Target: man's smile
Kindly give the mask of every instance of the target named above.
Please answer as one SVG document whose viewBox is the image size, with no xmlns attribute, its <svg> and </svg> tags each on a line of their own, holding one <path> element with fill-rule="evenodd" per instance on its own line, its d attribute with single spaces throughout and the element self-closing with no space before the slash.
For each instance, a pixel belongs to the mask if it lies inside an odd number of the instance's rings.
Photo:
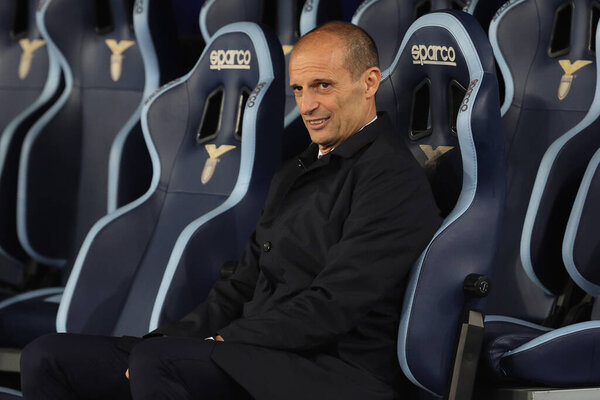
<svg viewBox="0 0 600 400">
<path fill-rule="evenodd" d="M 326 118 L 322 118 L 307 120 L 305 120 L 308 125 L 313 129 L 320 129 L 324 127 L 327 123 L 329 121 L 330 117 L 324 117 Z"/>
</svg>

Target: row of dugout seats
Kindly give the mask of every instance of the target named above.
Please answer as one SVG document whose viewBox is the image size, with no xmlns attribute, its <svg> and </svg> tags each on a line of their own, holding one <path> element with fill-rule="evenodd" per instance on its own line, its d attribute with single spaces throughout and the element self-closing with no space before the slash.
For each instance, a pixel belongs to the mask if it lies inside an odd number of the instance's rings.
<svg viewBox="0 0 600 400">
<path fill-rule="evenodd" d="M 482 341 L 491 376 L 480 378 L 476 396 L 485 396 L 503 380 L 558 386 L 600 385 L 595 360 L 596 322 L 571 323 L 598 315 L 594 301 L 599 283 L 594 263 L 597 245 L 593 196 L 597 193 L 598 138 L 596 30 L 600 7 L 596 1 L 511 0 L 490 20 L 499 3 L 367 0 L 357 10 L 351 21 L 370 32 L 380 48 L 383 73 L 377 108 L 387 112 L 430 179 L 444 222 L 413 269 L 405 297 L 397 353 L 404 373 L 414 383 L 414 398 L 470 398 Z M 149 188 L 140 198 L 113 210 L 84 232 L 56 318 L 51 310 L 44 331 L 56 321 L 59 331 L 140 336 L 162 322 L 182 316 L 206 295 L 206 291 L 221 273 L 220 264 L 238 257 L 258 214 L 270 175 L 290 147 L 280 141 L 303 142 L 290 127 L 289 98 L 284 100 L 286 42 L 248 23 L 229 25 L 219 30 L 212 26 L 218 4 L 234 7 L 232 0 L 215 0 L 204 3 L 200 24 L 208 43 L 198 63 L 189 73 L 148 96 L 140 109 L 141 127 L 153 172 Z M 41 301 L 17 302 L 15 297 L 2 302 L 1 326 L 15 340 L 29 341 L 32 321 L 22 315 L 37 315 L 42 306 L 56 311 L 56 296 Z M 248 71 L 228 70 L 211 64 L 211 51 L 243 48 L 248 50 Z M 46 0 L 38 13 L 38 25 L 44 33 L 44 13 L 66 0 Z M 500 106 L 495 61 L 502 74 L 504 103 Z M 133 21 L 139 36 L 137 20 L 154 2 L 146 0 Z M 327 2 L 311 1 L 304 5 L 303 14 L 316 9 Z M 489 16 L 478 21 L 463 11 L 431 11 L 464 7 L 471 14 Z M 48 96 L 42 118 L 60 103 Z M 50 61 L 61 53 L 59 45 L 49 44 Z M 501 398 L 517 398 L 516 391 L 503 390 Z M 489 275 L 494 287 L 487 302 L 481 298 L 489 291 Z M 53 296 L 63 291 L 59 288 L 44 293 Z M 70 87 L 65 77 L 56 86 Z M 489 41 L 481 26 L 489 25 Z M 31 132 L 41 122 L 31 121 Z M 25 314 L 14 305 L 25 304 Z"/>
</svg>

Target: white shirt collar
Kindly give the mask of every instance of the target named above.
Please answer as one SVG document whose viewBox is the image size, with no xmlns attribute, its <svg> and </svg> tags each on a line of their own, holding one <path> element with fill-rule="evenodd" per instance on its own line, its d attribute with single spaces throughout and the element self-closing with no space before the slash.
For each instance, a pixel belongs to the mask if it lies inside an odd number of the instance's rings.
<svg viewBox="0 0 600 400">
<path fill-rule="evenodd" d="M 363 130 L 364 128 L 372 123 L 378 118 L 376 114 L 375 117 L 355 133 L 357 133 Z M 322 153 L 320 147 L 318 153 L 317 157 L 318 159 L 322 157 L 324 154 Z M 334 148 L 332 148 L 328 153 L 334 150 Z"/>
</svg>

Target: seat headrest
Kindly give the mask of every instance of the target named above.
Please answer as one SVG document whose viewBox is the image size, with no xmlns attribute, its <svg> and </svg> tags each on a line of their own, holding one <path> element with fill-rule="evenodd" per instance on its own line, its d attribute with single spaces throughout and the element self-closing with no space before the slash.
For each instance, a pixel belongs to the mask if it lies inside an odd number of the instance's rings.
<svg viewBox="0 0 600 400">
<path fill-rule="evenodd" d="M 259 23 L 260 21 L 264 0 L 207 0 L 203 5 L 200 12 L 200 29 L 204 40 L 207 44 L 217 30 L 228 24 L 242 21 Z"/>
<path fill-rule="evenodd" d="M 271 35 L 265 36 L 262 30 L 255 24 L 247 22 L 238 22 L 219 29 L 207 44 L 198 62 L 188 74 L 162 88 L 147 101 L 142 122 L 152 135 L 152 140 L 161 152 L 160 156 L 164 179 L 169 178 L 169 190 L 183 189 L 189 193 L 209 193 L 221 195 L 228 195 L 233 188 L 246 151 L 252 155 L 278 147 L 280 132 L 274 129 L 257 132 L 256 127 L 258 116 L 273 110 L 273 116 L 281 115 L 276 112 L 283 106 L 283 99 L 273 95 L 265 97 L 265 92 L 283 90 L 283 55 L 277 39 Z M 179 123 L 163 116 L 162 106 L 172 110 L 174 95 L 178 98 L 182 112 Z M 275 118 L 274 125 L 283 124 L 283 117 Z M 181 90 L 189 92 L 189 96 L 177 95 Z M 176 168 L 175 172 L 167 173 L 164 168 Z M 251 145 L 243 146 L 246 138 Z M 172 166 L 177 154 L 177 166 Z M 198 165 L 206 166 L 198 171 Z M 199 179 L 199 172 L 204 176 Z M 189 153 L 186 157 L 181 153 Z"/>
<path fill-rule="evenodd" d="M 600 13 L 600 5 L 592 0 L 517 0 L 505 3 L 498 11 L 490 25 L 490 40 L 505 82 L 506 92 L 502 110 L 503 116 L 513 103 L 523 109 L 538 109 L 543 108 L 570 111 L 584 111 L 588 109 L 594 92 L 584 89 L 594 83 L 596 78 L 594 68 L 589 66 L 594 60 L 595 27 Z"/>
<path fill-rule="evenodd" d="M 408 28 L 416 19 L 430 12 L 437 10 L 449 9 L 462 10 L 466 3 L 461 0 L 365 0 L 359 5 L 352 18 L 352 23 L 361 27 L 366 30 L 376 43 L 379 52 L 380 66 L 382 70 L 389 68 Z"/>
<path fill-rule="evenodd" d="M 68 69 L 76 85 L 95 88 L 104 87 L 119 87 L 136 90 L 144 87 L 144 76 L 139 69 L 143 64 L 132 26 L 133 14 L 133 3 L 121 0 L 96 0 L 92 2 L 73 2 L 73 0 L 41 0 L 39 4 L 38 18 L 43 18 L 43 24 L 47 32 L 44 36 L 51 39 L 50 47 L 55 47 L 60 51 L 63 69 Z"/>
<path fill-rule="evenodd" d="M 22 1 L 11 0 L 3 2 L 0 6 L 0 52 L 1 56 L 0 63 L 0 87 L 12 88 L 36 88 L 42 86 L 47 73 L 48 65 L 47 49 L 45 40 L 41 39 L 35 20 L 35 0 Z M 13 114 L 4 110 L 2 114 Z"/>
<path fill-rule="evenodd" d="M 425 167 L 439 208 L 444 216 L 454 207 L 460 192 L 463 173 L 461 155 L 459 151 L 458 122 L 459 111 L 471 108 L 477 96 L 483 76 L 487 74 L 495 81 L 493 57 L 484 33 L 472 17 L 463 12 L 449 11 L 429 13 L 415 22 L 407 32 L 391 66 L 382 72 L 382 83 L 377 99 L 378 108 L 388 112 L 417 160 Z M 479 40 L 472 40 L 469 35 L 476 31 Z M 449 26 L 436 26 L 438 20 L 444 21 Z M 484 135 L 473 130 L 469 135 Z"/>
</svg>

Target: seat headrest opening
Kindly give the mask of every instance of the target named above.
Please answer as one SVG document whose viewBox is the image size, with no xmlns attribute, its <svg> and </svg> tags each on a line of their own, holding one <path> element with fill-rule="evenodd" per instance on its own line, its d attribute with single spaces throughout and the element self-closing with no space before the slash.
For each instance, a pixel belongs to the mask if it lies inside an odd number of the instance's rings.
<svg viewBox="0 0 600 400">
<path fill-rule="evenodd" d="M 11 29 L 10 34 L 12 39 L 15 40 L 26 37 L 29 27 L 29 0 L 24 1 L 20 0 L 13 0 L 13 5 L 14 9 L 13 14 L 13 20 Z"/>
</svg>

